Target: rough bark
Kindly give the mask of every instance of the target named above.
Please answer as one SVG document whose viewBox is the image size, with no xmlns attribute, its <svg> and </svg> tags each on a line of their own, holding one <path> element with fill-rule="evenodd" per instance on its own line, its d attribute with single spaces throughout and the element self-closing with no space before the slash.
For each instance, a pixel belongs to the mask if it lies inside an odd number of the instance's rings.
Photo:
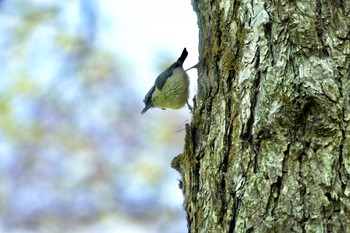
<svg viewBox="0 0 350 233">
<path fill-rule="evenodd" d="M 175 158 L 172 165 L 181 173 L 184 198 L 184 207 L 187 213 L 189 232 L 350 232 L 350 137 L 350 0 L 282 0 L 278 1 L 260 0 L 215 0 L 209 1 L 193 0 L 192 4 L 197 14 L 200 33 L 200 61 L 198 87 L 192 122 L 187 126 L 184 152 Z"/>
</svg>

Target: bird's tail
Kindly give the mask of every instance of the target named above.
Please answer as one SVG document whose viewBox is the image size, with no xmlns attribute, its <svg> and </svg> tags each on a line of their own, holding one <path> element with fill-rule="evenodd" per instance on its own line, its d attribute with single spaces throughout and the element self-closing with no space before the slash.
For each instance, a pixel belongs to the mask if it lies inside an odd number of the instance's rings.
<svg viewBox="0 0 350 233">
<path fill-rule="evenodd" d="M 188 53 L 186 49 L 187 48 L 184 48 L 182 53 L 180 57 L 178 58 L 177 63 L 178 63 L 182 66 L 184 62 L 188 55 Z"/>
</svg>

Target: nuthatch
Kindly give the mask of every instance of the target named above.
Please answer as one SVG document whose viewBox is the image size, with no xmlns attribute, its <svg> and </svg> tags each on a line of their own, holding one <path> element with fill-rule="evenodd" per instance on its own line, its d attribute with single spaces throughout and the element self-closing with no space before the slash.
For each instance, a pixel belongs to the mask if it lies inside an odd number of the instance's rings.
<svg viewBox="0 0 350 233">
<path fill-rule="evenodd" d="M 188 54 L 186 48 L 184 48 L 183 52 L 176 62 L 174 63 L 163 72 L 159 75 L 155 81 L 154 86 L 149 90 L 144 99 L 145 107 L 140 114 L 142 114 L 152 107 L 162 108 L 163 110 L 168 108 L 173 109 L 178 109 L 184 106 L 187 102 L 189 94 L 189 78 L 182 66 Z"/>
</svg>

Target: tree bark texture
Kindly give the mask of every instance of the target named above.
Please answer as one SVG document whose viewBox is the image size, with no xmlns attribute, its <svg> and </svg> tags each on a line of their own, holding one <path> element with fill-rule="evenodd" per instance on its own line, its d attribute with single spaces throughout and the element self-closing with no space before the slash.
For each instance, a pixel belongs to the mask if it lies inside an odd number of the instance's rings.
<svg viewBox="0 0 350 233">
<path fill-rule="evenodd" d="M 200 61 L 198 87 L 191 124 L 186 127 L 185 151 L 174 159 L 172 165 L 181 173 L 184 198 L 184 207 L 187 213 L 189 232 L 334 232 L 350 232 L 350 51 L 350 0 L 248 0 L 191 0 L 198 17 Z"/>
</svg>

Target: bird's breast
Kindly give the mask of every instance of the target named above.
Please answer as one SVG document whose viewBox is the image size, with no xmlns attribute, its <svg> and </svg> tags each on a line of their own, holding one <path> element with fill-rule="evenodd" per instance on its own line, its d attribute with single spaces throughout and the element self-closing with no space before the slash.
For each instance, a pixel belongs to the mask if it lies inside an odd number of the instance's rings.
<svg viewBox="0 0 350 233">
<path fill-rule="evenodd" d="M 174 69 L 172 76 L 168 78 L 162 89 L 160 91 L 157 87 L 152 97 L 152 102 L 155 107 L 164 108 L 177 109 L 183 107 L 186 103 L 188 99 L 189 93 L 189 78 L 187 74 L 182 67 L 177 67 L 179 68 Z"/>
</svg>

